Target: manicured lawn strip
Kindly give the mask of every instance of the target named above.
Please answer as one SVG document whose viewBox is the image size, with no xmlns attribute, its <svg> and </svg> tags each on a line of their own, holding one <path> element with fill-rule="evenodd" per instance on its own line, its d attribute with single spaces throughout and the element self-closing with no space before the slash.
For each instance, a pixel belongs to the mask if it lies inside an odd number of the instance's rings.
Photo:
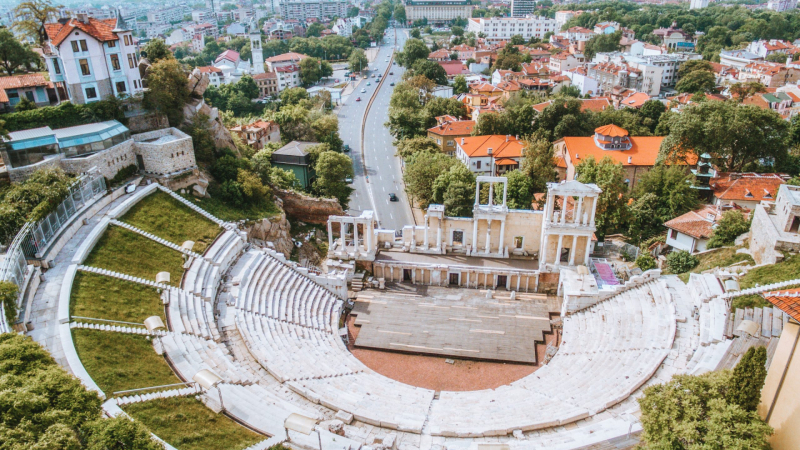
<svg viewBox="0 0 800 450">
<path fill-rule="evenodd" d="M 743 289 L 754 287 L 757 285 L 765 285 L 800 278 L 800 255 L 787 256 L 782 262 L 776 264 L 759 267 L 749 271 L 746 275 L 742 276 L 740 280 L 740 287 Z"/>
<path fill-rule="evenodd" d="M 156 289 L 131 282 L 88 272 L 78 272 L 73 283 L 70 304 L 70 316 L 77 316 L 137 323 L 141 324 L 147 318 L 151 316 L 159 316 L 166 323 L 164 308 L 159 294 Z"/>
<path fill-rule="evenodd" d="M 151 280 L 155 280 L 157 273 L 164 271 L 171 272 L 170 284 L 177 287 L 183 272 L 183 259 L 181 253 L 140 235 L 117 226 L 109 226 L 85 261 L 84 265 L 107 269 Z"/>
<path fill-rule="evenodd" d="M 198 198 L 187 193 L 183 197 L 220 219 L 227 221 L 250 220 L 258 220 L 271 217 L 280 213 L 278 207 L 270 200 L 266 200 L 261 203 L 254 205 L 249 205 L 240 208 L 226 202 L 222 199 L 218 189 L 211 187 L 209 189 L 210 198 Z"/>
<path fill-rule="evenodd" d="M 201 253 L 211 244 L 221 229 L 218 225 L 195 212 L 166 193 L 161 191 L 157 191 L 142 200 L 131 208 L 120 220 L 162 238 L 179 245 L 188 240 L 195 241 L 194 251 Z"/>
<path fill-rule="evenodd" d="M 175 375 L 163 357 L 157 354 L 152 346 L 151 341 L 144 336 L 86 329 L 72 329 L 74 344 L 83 365 L 97 385 L 110 397 L 113 392 L 117 391 L 180 383 L 180 379 Z"/>
<path fill-rule="evenodd" d="M 198 400 L 191 397 L 159 399 L 123 406 L 124 410 L 136 420 L 141 422 L 160 438 L 180 450 L 240 450 L 266 439 L 266 437 L 251 431 L 223 415 L 214 413 Z"/>
</svg>

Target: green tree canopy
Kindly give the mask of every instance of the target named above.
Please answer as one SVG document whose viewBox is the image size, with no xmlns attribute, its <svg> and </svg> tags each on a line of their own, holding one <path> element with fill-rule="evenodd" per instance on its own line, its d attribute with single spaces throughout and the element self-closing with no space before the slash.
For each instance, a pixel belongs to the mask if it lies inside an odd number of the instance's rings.
<svg viewBox="0 0 800 450">
<path fill-rule="evenodd" d="M 426 152 L 419 152 L 414 154 L 406 160 L 406 167 L 403 176 L 404 181 L 406 185 L 406 193 L 421 207 L 426 209 L 433 197 L 433 184 L 438 176 L 450 170 L 451 167 L 461 163 L 453 157 L 447 155 L 442 153 Z"/>
<path fill-rule="evenodd" d="M 711 237 L 708 242 L 707 247 L 714 248 L 728 245 L 732 245 L 738 236 L 747 232 L 750 228 L 750 223 L 745 218 L 741 211 L 731 210 L 724 213 L 714 228 Z"/>
<path fill-rule="evenodd" d="M 507 204 L 509 208 L 516 209 L 531 209 L 534 193 L 534 183 L 533 179 L 520 170 L 513 170 L 502 175 L 507 178 Z"/>
<path fill-rule="evenodd" d="M 533 194 L 547 192 L 547 182 L 553 182 L 557 180 L 556 162 L 553 145 L 548 140 L 543 138 L 539 135 L 531 135 L 526 139 L 525 146 L 523 153 L 524 158 L 521 170 L 532 183 L 530 190 Z"/>
<path fill-rule="evenodd" d="M 14 9 L 14 15 L 15 19 L 12 26 L 14 30 L 23 34 L 35 40 L 40 46 L 44 46 L 48 38 L 45 29 L 44 24 L 50 21 L 53 16 L 57 16 L 63 6 L 55 4 L 49 0 L 29 0 L 19 3 Z"/>
<path fill-rule="evenodd" d="M 412 38 L 412 39 L 407 40 L 402 51 L 397 54 L 397 63 L 406 68 L 411 68 L 417 60 L 427 60 L 427 58 L 430 53 L 429 49 L 422 40 Z"/>
<path fill-rule="evenodd" d="M 766 366 L 767 356 L 767 351 L 766 347 L 760 346 L 749 348 L 740 361 L 733 370 L 729 389 L 726 396 L 729 403 L 737 405 L 743 409 L 751 412 L 755 412 L 760 401 L 761 391 L 764 385 L 767 374 Z"/>
<path fill-rule="evenodd" d="M 315 171 L 317 178 L 314 183 L 314 190 L 320 195 L 326 197 L 336 198 L 344 210 L 349 202 L 349 197 L 353 189 L 345 182 L 345 178 L 352 178 L 354 174 L 352 161 L 347 155 L 333 151 L 327 151 L 320 154 L 315 165 Z"/>
<path fill-rule="evenodd" d="M 151 40 L 142 48 L 142 52 L 151 64 L 154 64 L 164 59 L 173 59 L 173 54 L 165 44 L 164 40 L 156 38 Z"/>
<path fill-rule="evenodd" d="M 363 49 L 354 49 L 348 58 L 349 70 L 352 72 L 358 72 L 364 70 L 368 65 L 368 60 L 365 53 Z"/>
<path fill-rule="evenodd" d="M 698 191 L 692 187 L 693 181 L 693 175 L 687 172 L 683 166 L 658 164 L 640 178 L 636 183 L 633 195 L 636 200 L 632 207 L 633 218 L 630 222 L 629 236 L 637 243 L 663 231 L 665 222 L 696 208 L 699 204 Z"/>
<path fill-rule="evenodd" d="M 475 175 L 464 164 L 452 164 L 446 172 L 439 174 L 435 179 L 432 186 L 432 193 L 431 202 L 445 205 L 445 212 L 448 216 L 463 217 L 471 217 L 474 200 L 474 195 L 476 179 Z"/>
<path fill-rule="evenodd" d="M 595 54 L 603 52 L 612 52 L 620 50 L 620 42 L 622 35 L 621 31 L 617 31 L 610 34 L 599 34 L 594 36 L 587 41 L 585 46 L 584 53 L 587 60 L 590 60 L 594 58 Z"/>
<path fill-rule="evenodd" d="M 441 151 L 435 142 L 427 137 L 420 136 L 411 138 L 399 140 L 396 146 L 397 150 L 397 155 L 404 159 L 408 158 L 417 153 L 422 152 L 431 152 L 436 153 Z"/>
<path fill-rule="evenodd" d="M 609 157 L 604 157 L 601 161 L 597 162 L 592 155 L 581 161 L 576 168 L 578 179 L 581 183 L 595 183 L 602 191 L 598 198 L 595 221 L 597 228 L 598 237 L 620 230 L 627 221 L 627 190 L 625 182 L 625 172 L 621 163 L 617 163 Z"/>
<path fill-rule="evenodd" d="M 469 89 L 464 76 L 462 75 L 457 75 L 454 80 L 453 87 L 453 93 L 456 95 L 469 92 Z"/>
<path fill-rule="evenodd" d="M 306 86 L 312 85 L 318 82 L 322 77 L 322 71 L 319 60 L 315 58 L 305 58 L 300 63 L 300 78 L 302 83 Z"/>
<path fill-rule="evenodd" d="M 188 100 L 190 93 L 187 84 L 187 77 L 180 65 L 175 59 L 163 59 L 151 66 L 147 79 L 148 90 L 144 93 L 143 104 L 148 110 L 157 111 L 166 115 L 171 126 L 179 126 L 183 119 L 183 107 Z"/>
<path fill-rule="evenodd" d="M 425 59 L 417 59 L 411 67 L 411 72 L 415 75 L 420 75 L 424 76 L 438 85 L 446 85 L 448 84 L 446 72 L 442 66 L 436 62 Z"/>
<path fill-rule="evenodd" d="M 18 69 L 23 67 L 28 68 L 39 63 L 40 57 L 27 46 L 19 42 L 14 36 L 9 29 L 3 27 L 0 31 L 0 66 L 7 75 L 13 75 Z"/>
</svg>

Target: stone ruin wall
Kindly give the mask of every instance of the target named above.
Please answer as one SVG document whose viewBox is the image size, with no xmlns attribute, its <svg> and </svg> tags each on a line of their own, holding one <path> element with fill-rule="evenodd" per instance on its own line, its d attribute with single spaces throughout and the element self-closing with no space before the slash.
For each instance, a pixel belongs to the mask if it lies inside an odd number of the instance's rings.
<svg viewBox="0 0 800 450">
<path fill-rule="evenodd" d="M 292 191 L 276 189 L 274 191 L 276 197 L 280 200 L 281 206 L 288 216 L 303 222 L 323 225 L 327 224 L 328 217 L 332 215 L 346 215 L 336 199 L 325 199 L 315 198 Z"/>
</svg>

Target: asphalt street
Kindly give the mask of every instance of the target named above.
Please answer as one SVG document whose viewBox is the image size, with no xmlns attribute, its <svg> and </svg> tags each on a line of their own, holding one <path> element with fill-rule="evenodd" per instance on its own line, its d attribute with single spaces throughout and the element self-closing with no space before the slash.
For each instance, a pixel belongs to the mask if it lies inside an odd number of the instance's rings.
<svg viewBox="0 0 800 450">
<path fill-rule="evenodd" d="M 372 74 L 384 74 L 395 46 L 395 36 L 398 50 L 402 50 L 407 36 L 404 30 L 388 29 L 386 37 L 377 57 L 370 65 L 373 70 L 369 71 L 370 78 L 360 80 L 353 93 L 343 99 L 343 105 L 338 113 L 340 137 L 352 148 L 350 155 L 354 162 L 355 175 L 349 209 L 350 215 L 358 215 L 364 210 L 372 210 L 376 212 L 378 223 L 381 228 L 400 230 L 405 225 L 413 224 L 413 218 L 402 180 L 401 161 L 395 154 L 397 149 L 392 145 L 393 139 L 384 125 L 388 120 L 388 111 L 391 94 L 394 88 L 389 84 L 401 82 L 403 68 L 395 64 L 388 70 L 394 75 L 385 74 L 385 80 L 377 93 L 367 116 L 364 137 L 364 148 L 361 147 L 361 125 L 370 99 L 378 85 L 377 78 L 372 78 Z M 398 197 L 398 201 L 392 202 L 388 197 L 392 192 Z M 360 97 L 361 101 L 355 101 Z"/>
</svg>

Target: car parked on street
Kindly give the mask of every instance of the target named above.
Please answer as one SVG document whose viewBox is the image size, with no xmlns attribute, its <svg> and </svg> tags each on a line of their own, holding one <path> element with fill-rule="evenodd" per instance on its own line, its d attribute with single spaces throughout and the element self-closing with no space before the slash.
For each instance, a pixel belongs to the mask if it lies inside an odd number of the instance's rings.
<svg viewBox="0 0 800 450">
<path fill-rule="evenodd" d="M 395 193 L 389 193 L 389 200 L 392 202 L 397 202 L 398 200 L 398 198 Z"/>
</svg>

